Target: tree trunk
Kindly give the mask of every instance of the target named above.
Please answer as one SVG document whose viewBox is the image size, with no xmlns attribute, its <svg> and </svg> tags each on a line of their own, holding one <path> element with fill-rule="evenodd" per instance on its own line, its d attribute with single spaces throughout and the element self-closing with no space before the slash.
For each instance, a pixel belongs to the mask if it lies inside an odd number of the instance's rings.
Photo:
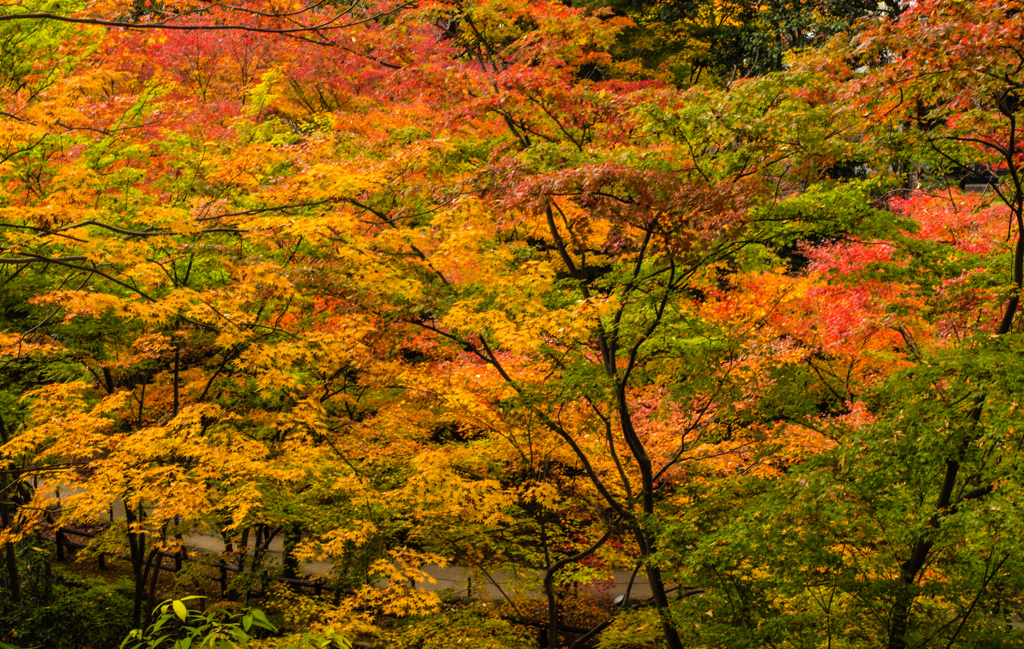
<svg viewBox="0 0 1024 649">
<path fill-rule="evenodd" d="M 134 583 L 133 608 L 133 628 L 141 630 L 142 618 L 142 603 L 145 598 L 146 575 L 144 569 L 146 549 L 145 534 L 133 532 L 132 527 L 136 520 L 136 516 L 126 502 L 125 510 L 126 520 L 128 528 L 127 532 Z M 140 515 L 142 510 L 140 506 Z"/>
<path fill-rule="evenodd" d="M 6 567 L 8 578 L 8 585 L 14 602 L 21 602 L 19 577 L 16 556 L 16 549 L 13 543 L 7 542 L 4 549 Z M 8 503 L 0 500 L 0 523 L 3 529 L 12 529 L 11 514 Z M 0 475 L 0 498 L 6 498 L 8 486 L 8 478 L 6 473 Z M 0 416 L 0 443 L 7 444 L 9 440 L 4 420 Z M 17 475 L 11 477 L 11 484 L 17 481 Z"/>
<path fill-rule="evenodd" d="M 683 649 L 682 643 L 669 615 L 669 602 L 659 568 L 653 565 L 647 565 L 646 569 L 654 601 L 658 611 L 666 641 L 666 646 L 670 649 Z"/>
<path fill-rule="evenodd" d="M 16 556 L 16 548 L 12 542 L 6 542 L 4 550 L 7 575 L 8 587 L 11 592 L 11 597 L 14 602 L 21 602 L 19 577 Z M 8 503 L 0 503 L 0 516 L 3 529 L 11 529 L 11 524 Z M 6 474 L 0 482 L 0 494 L 6 492 L 7 483 Z"/>
<path fill-rule="evenodd" d="M 294 550 L 301 541 L 301 528 L 297 525 L 290 525 L 284 533 L 283 544 L 283 558 L 284 576 L 290 578 L 298 578 L 299 564 L 298 560 L 294 555 Z"/>
<path fill-rule="evenodd" d="M 548 649 L 557 649 L 559 640 L 559 615 L 557 599 L 553 586 L 553 580 L 554 572 L 550 569 L 546 571 L 543 584 L 548 603 L 548 627 L 546 637 L 546 645 Z"/>
<path fill-rule="evenodd" d="M 160 571 L 163 559 L 163 551 L 151 550 L 149 562 L 151 565 L 155 555 L 156 564 L 152 567 L 153 572 L 150 578 L 150 583 L 145 618 L 145 626 L 148 627 L 152 622 L 152 614 L 156 605 L 156 590 Z"/>
<path fill-rule="evenodd" d="M 547 640 L 549 649 L 556 649 L 558 645 L 560 623 L 556 597 L 553 586 L 553 580 L 556 573 L 567 564 L 577 562 L 587 557 L 601 547 L 613 535 L 610 528 L 597 542 L 577 554 L 564 557 L 550 565 L 546 571 L 543 581 L 543 585 L 548 598 L 548 609 L 549 617 L 548 636 Z"/>
</svg>

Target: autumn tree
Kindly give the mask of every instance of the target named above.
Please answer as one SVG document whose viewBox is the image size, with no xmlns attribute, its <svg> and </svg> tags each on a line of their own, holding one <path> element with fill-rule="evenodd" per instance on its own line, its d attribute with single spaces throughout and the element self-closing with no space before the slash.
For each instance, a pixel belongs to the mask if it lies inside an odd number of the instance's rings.
<svg viewBox="0 0 1024 649">
<path fill-rule="evenodd" d="M 33 466 L 19 477 L 44 476 L 31 510 L 38 514 L 12 529 L 8 542 L 32 531 L 57 499 L 62 515 L 53 525 L 107 518 L 114 501 L 124 501 L 126 518 L 111 528 L 101 550 L 116 548 L 115 537 L 128 542 L 136 584 L 135 623 L 148 615 L 164 551 L 180 549 L 183 534 L 202 529 L 228 535 L 239 569 L 264 553 L 273 533 L 304 524 L 302 503 L 281 504 L 281 489 L 308 490 L 307 469 L 326 470 L 323 460 L 293 457 L 300 439 L 317 439 L 320 428 L 309 424 L 325 400 L 346 398 L 346 383 L 362 347 L 352 342 L 373 330 L 357 318 L 344 323 L 323 314 L 323 301 L 310 293 L 301 299 L 295 285 L 308 281 L 281 273 L 285 261 L 332 227 L 327 221 L 292 237 L 269 220 L 251 223 L 261 237 L 245 239 L 246 228 L 222 224 L 230 216 L 267 217 L 310 204 L 310 198 L 279 203 L 271 190 L 269 206 L 246 204 L 252 188 L 282 169 L 286 160 L 270 153 L 295 141 L 286 124 L 265 117 L 272 84 L 270 42 L 238 37 L 235 50 L 213 52 L 218 60 L 208 64 L 209 43 L 188 33 L 176 38 L 178 49 L 150 59 L 132 57 L 154 44 L 147 36 L 80 29 L 54 46 L 51 58 L 40 57 L 6 88 L 3 251 L 2 263 L 21 315 L 3 336 L 6 363 L 38 363 L 68 370 L 21 384 L 30 413 L 14 418 L 4 453 L 8 459 Z M 318 205 L 340 200 L 364 182 L 347 178 L 332 188 L 320 167 Z M 313 347 L 295 347 L 290 329 L 308 331 Z M 238 136 L 212 151 L 208 137 Z M 84 59 L 60 68 L 58 55 Z M 264 497 L 271 515 L 252 511 Z M 302 195 L 302 181 L 280 190 Z M 83 40 L 92 41 L 93 49 L 81 54 Z M 206 101 L 189 102 L 207 89 Z"/>
<path fill-rule="evenodd" d="M 796 228 L 781 234 L 770 211 L 781 191 L 805 190 L 823 164 L 849 153 L 848 123 L 831 123 L 827 103 L 798 87 L 813 76 L 738 85 L 730 91 L 699 90 L 682 96 L 653 84 L 594 80 L 583 71 L 606 63 L 617 23 L 546 4 L 518 9 L 481 3 L 442 23 L 446 48 L 432 51 L 435 67 L 420 69 L 380 49 L 366 55 L 395 66 L 405 78 L 439 79 L 465 101 L 443 107 L 488 129 L 490 162 L 463 182 L 462 193 L 418 207 L 407 190 L 371 194 L 364 208 L 377 227 L 372 256 L 390 278 L 388 317 L 421 329 L 452 348 L 427 368 L 446 379 L 417 379 L 443 402 L 465 435 L 498 435 L 520 455 L 503 461 L 536 471 L 538 452 L 546 464 L 569 461 L 588 478 L 581 489 L 555 491 L 593 513 L 592 543 L 571 556 L 598 549 L 611 536 L 623 534 L 651 581 L 669 645 L 680 645 L 660 570 L 658 519 L 667 514 L 659 494 L 687 480 L 688 469 L 723 457 L 722 472 L 756 465 L 760 447 L 776 430 L 748 413 L 766 392 L 772 367 L 800 358 L 802 352 L 764 324 L 788 293 L 784 282 L 758 281 L 758 299 L 739 299 L 757 280 L 726 279 L 761 269 L 757 243 L 798 237 Z M 458 144 L 441 145 L 424 136 L 419 151 L 434 150 L 462 162 Z M 815 224 L 819 233 L 846 231 L 850 214 L 844 211 L 833 224 Z M 859 185 L 846 193 L 859 205 L 871 198 Z M 489 508 L 501 505 L 500 495 L 491 491 Z M 788 220 L 814 226 L 812 215 Z M 547 642 L 556 643 L 554 614 Z M 564 562 L 546 561 L 549 574 Z"/>
</svg>

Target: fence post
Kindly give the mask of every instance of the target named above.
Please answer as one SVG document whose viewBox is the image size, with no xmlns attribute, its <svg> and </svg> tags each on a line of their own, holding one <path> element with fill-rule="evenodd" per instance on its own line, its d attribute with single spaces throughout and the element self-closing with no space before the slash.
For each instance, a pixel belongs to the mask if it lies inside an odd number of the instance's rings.
<svg viewBox="0 0 1024 649">
<path fill-rule="evenodd" d="M 56 548 L 57 558 L 59 562 L 64 562 L 65 558 L 65 549 L 64 545 L 65 541 L 65 535 L 59 528 L 56 532 Z"/>
<path fill-rule="evenodd" d="M 98 566 L 100 570 L 106 570 L 105 553 L 100 552 L 98 556 Z"/>
</svg>

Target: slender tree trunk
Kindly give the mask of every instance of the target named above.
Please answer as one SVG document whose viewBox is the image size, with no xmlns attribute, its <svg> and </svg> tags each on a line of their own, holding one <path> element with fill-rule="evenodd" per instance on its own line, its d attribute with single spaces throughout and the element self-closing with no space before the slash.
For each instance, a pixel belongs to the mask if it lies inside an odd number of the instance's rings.
<svg viewBox="0 0 1024 649">
<path fill-rule="evenodd" d="M 645 568 L 655 605 L 658 612 L 668 649 L 683 649 L 683 645 L 676 629 L 670 618 L 669 603 L 660 568 L 646 561 L 653 553 L 655 548 L 653 540 L 642 529 L 635 529 L 635 535 L 642 555 L 645 561 Z"/>
<path fill-rule="evenodd" d="M 249 542 L 250 528 L 246 527 L 242 529 L 237 547 L 236 562 L 238 570 L 237 574 L 238 576 L 232 583 L 226 594 L 226 598 L 232 600 L 238 600 L 240 596 L 238 589 L 238 585 L 246 582 L 240 578 L 244 577 L 249 551 Z"/>
<path fill-rule="evenodd" d="M 18 568 L 17 564 L 15 547 L 13 543 L 9 542 L 5 544 L 5 561 L 8 579 L 8 586 L 11 593 L 12 601 L 17 602 L 21 601 L 20 585 Z"/>
<path fill-rule="evenodd" d="M 243 573 L 249 549 L 249 542 L 250 528 L 247 527 L 242 530 L 238 547 L 238 555 L 237 566 L 239 570 L 239 574 Z"/>
<path fill-rule="evenodd" d="M 557 649 L 559 641 L 559 616 L 556 596 L 554 591 L 553 582 L 556 573 L 566 565 L 580 561 L 599 549 L 613 534 L 610 528 L 597 542 L 577 554 L 564 557 L 549 565 L 543 580 L 543 586 L 548 597 L 549 615 L 549 623 L 547 640 L 549 649 Z"/>
<path fill-rule="evenodd" d="M 161 567 L 164 556 L 162 551 L 152 550 L 150 554 L 149 562 L 153 567 L 153 571 L 150 577 L 150 583 L 145 618 L 145 626 L 148 627 L 152 622 L 152 614 L 156 605 L 156 591 Z M 155 564 L 152 563 L 155 555 Z"/>
<path fill-rule="evenodd" d="M 548 605 L 548 627 L 545 640 L 543 633 L 539 641 L 540 646 L 546 646 L 550 649 L 556 649 L 558 641 L 558 635 L 559 615 L 556 595 L 554 591 L 552 578 L 553 574 L 547 534 L 542 511 L 539 520 L 541 535 L 541 540 L 545 563 L 545 575 L 543 581 L 543 585 Z"/>
<path fill-rule="evenodd" d="M 296 525 L 290 525 L 284 533 L 283 546 L 283 557 L 284 577 L 297 578 L 299 567 L 299 563 L 294 554 L 295 549 L 301 541 L 302 532 L 300 526 Z"/>
<path fill-rule="evenodd" d="M 627 437 L 637 448 L 634 453 L 641 475 L 642 491 L 640 495 L 642 508 L 646 520 L 650 520 L 655 514 L 653 468 L 649 458 L 633 428 L 627 405 L 624 385 L 619 403 L 620 413 L 620 422 Z M 647 562 L 645 567 L 656 608 L 661 622 L 668 649 L 684 649 L 681 640 L 671 620 L 668 599 L 659 567 Z M 646 559 L 653 555 L 656 549 L 656 541 L 646 530 L 642 529 L 640 521 L 634 521 L 636 528 L 635 532 L 642 556 Z"/>
<path fill-rule="evenodd" d="M 13 602 L 20 602 L 21 598 L 20 587 L 15 545 L 11 542 L 6 542 L 4 549 L 8 585 Z M 8 505 L 5 501 L 0 504 L 0 516 L 3 529 L 11 529 L 11 518 Z M 0 481 L 0 498 L 5 493 L 8 485 L 5 473 Z"/>
<path fill-rule="evenodd" d="M 133 524 L 143 516 L 141 506 L 138 519 L 126 502 L 125 510 L 128 533 L 127 531 L 134 583 L 133 608 L 133 628 L 140 629 L 143 621 L 142 610 L 142 604 L 145 597 L 146 575 L 145 571 L 146 543 L 145 534 L 132 531 Z"/>
<path fill-rule="evenodd" d="M 145 576 L 143 572 L 143 562 L 136 563 L 134 556 L 132 561 L 133 567 L 134 588 L 133 597 L 133 627 L 137 629 L 141 629 L 143 620 L 142 613 L 142 605 L 145 598 Z"/>
<path fill-rule="evenodd" d="M 652 565 L 647 565 L 646 570 L 652 593 L 666 639 L 666 646 L 670 649 L 683 649 L 683 645 L 676 629 L 670 618 L 669 603 L 659 567 Z"/>
<path fill-rule="evenodd" d="M 7 542 L 4 547 L 5 561 L 9 587 L 13 602 L 20 602 L 21 598 L 19 576 L 16 555 L 16 549 L 13 543 Z M 7 490 L 9 486 L 7 473 L 2 473 L 0 477 L 0 500 L 0 523 L 3 529 L 12 529 L 12 515 L 6 499 Z M 0 415 L 0 443 L 7 444 L 9 440 L 4 420 Z M 17 480 L 17 474 L 10 478 L 12 486 Z"/>
<path fill-rule="evenodd" d="M 175 573 L 180 572 L 183 566 L 183 561 L 187 558 L 187 554 L 180 529 L 180 520 L 179 516 L 175 515 L 174 520 L 174 533 L 178 548 L 174 558 L 175 564 Z"/>
<path fill-rule="evenodd" d="M 559 615 L 557 597 L 553 585 L 553 580 L 554 572 L 549 569 L 546 571 L 543 584 L 548 604 L 548 625 L 546 643 L 548 649 L 557 649 L 559 640 Z"/>
</svg>

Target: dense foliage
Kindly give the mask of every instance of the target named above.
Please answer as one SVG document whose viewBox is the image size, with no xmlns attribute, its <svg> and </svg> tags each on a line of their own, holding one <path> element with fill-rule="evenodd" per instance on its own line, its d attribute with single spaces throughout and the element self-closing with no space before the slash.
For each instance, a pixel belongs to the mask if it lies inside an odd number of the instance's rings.
<svg viewBox="0 0 1024 649">
<path fill-rule="evenodd" d="M 1024 18 L 1019 1 L 765 2 L 548 3 L 540 0 L 342 4 L 257 1 L 236 4 L 28 0 L 0 8 L 0 534 L 4 555 L 0 602 L 0 643 L 109 647 L 113 632 L 131 646 L 346 646 L 350 638 L 398 646 L 801 647 L 1010 647 L 1022 645 L 1022 479 L 1020 290 L 1024 281 L 1024 156 L 1017 127 L 1024 76 Z M 447 599 L 420 587 L 436 564 L 469 567 L 477 585 L 516 571 L 533 579 L 503 603 Z M 96 532 L 78 559 L 128 558 L 125 584 L 51 570 L 48 539 L 82 526 Z M 643 571 L 652 596 L 621 608 L 570 595 L 581 584 L 600 584 L 613 570 Z M 294 579 L 309 560 L 330 560 L 333 571 L 315 598 L 272 584 L 272 572 Z M 194 559 L 165 583 L 159 576 L 195 534 L 223 540 L 223 555 Z M 225 600 L 206 613 L 187 611 L 182 595 L 207 589 L 221 566 Z M 273 539 L 284 539 L 283 565 L 269 561 Z M 82 598 L 103 602 L 84 614 Z"/>
</svg>

